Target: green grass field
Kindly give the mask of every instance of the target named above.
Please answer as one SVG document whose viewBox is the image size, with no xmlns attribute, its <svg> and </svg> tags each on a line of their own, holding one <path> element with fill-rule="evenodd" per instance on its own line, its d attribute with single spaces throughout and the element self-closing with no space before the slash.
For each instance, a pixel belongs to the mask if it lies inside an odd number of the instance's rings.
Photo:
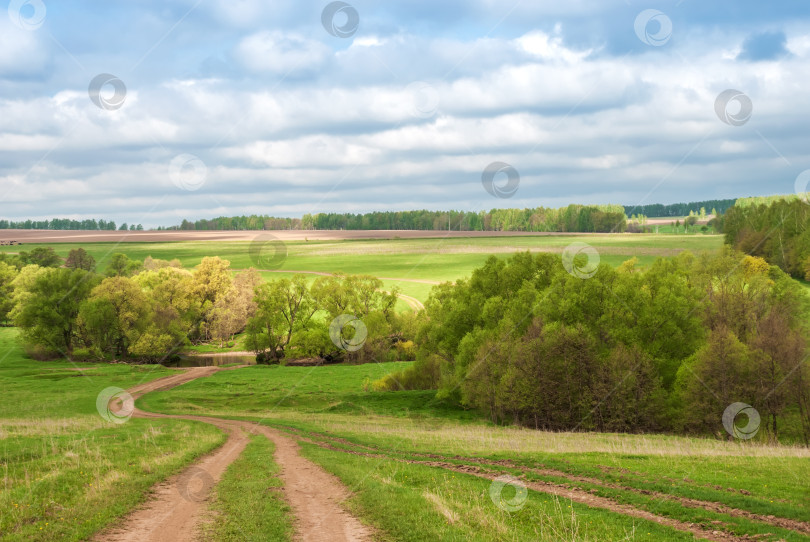
<svg viewBox="0 0 810 542">
<path fill-rule="evenodd" d="M 324 367 L 312 369 L 288 367 L 254 367 L 190 383 L 182 388 L 150 394 L 141 401 L 146 409 L 165 412 L 202 414 L 257 420 L 321 443 L 305 445 L 307 455 L 341 478 L 358 494 L 353 504 L 359 514 L 399 540 L 491 540 L 507 532 L 521 539 L 537 527 L 532 518 L 547 517 L 551 525 L 540 540 L 556 540 L 560 533 L 578 532 L 576 540 L 617 540 L 634 529 L 634 520 L 616 513 L 563 502 L 564 515 L 558 516 L 560 501 L 541 493 L 529 492 L 528 505 L 513 517 L 492 504 L 486 491 L 490 483 L 449 468 L 425 465 L 426 457 L 461 467 L 484 464 L 500 473 L 525 476 L 526 481 L 565 485 L 685 523 L 724 525 L 738 536 L 776 536 L 765 540 L 806 540 L 810 538 L 760 521 L 704 508 L 683 506 L 684 499 L 717 504 L 762 517 L 772 516 L 810 522 L 810 499 L 805 481 L 810 477 L 810 450 L 782 446 L 748 445 L 715 440 L 657 435 L 551 434 L 494 425 L 467 411 L 434 402 L 430 392 L 376 392 L 363 390 L 368 379 L 401 369 L 402 362 L 374 365 Z M 635 531 L 633 540 L 692 539 L 648 521 Z M 390 503 L 383 508 L 374 503 Z"/>
<path fill-rule="evenodd" d="M 87 365 L 75 366 L 67 362 L 38 362 L 26 358 L 17 343 L 15 330 L 0 327 L 0 467 L 4 482 L 0 491 L 0 537 L 4 540 L 82 540 L 109 524 L 143 500 L 149 488 L 223 442 L 223 434 L 207 424 L 172 420 L 151 421 L 132 418 L 120 425 L 106 420 L 95 409 L 98 393 L 110 386 L 125 388 L 170 374 L 170 370 L 157 366 L 93 365 L 89 370 L 76 370 Z"/>
<path fill-rule="evenodd" d="M 366 274 L 388 279 L 384 281 L 386 288 L 397 286 L 403 293 L 424 301 L 428 295 L 433 282 L 451 281 L 467 276 L 491 254 L 506 258 L 515 252 L 524 250 L 560 252 L 571 243 L 580 242 L 589 244 L 597 249 L 603 262 L 616 266 L 633 257 L 638 258 L 641 265 L 647 265 L 657 257 L 674 255 L 684 250 L 696 252 L 718 249 L 722 244 L 722 235 L 658 235 L 636 234 L 602 235 L 585 235 L 473 238 L 368 240 L 289 242 L 285 244 L 288 255 L 276 273 L 262 273 L 267 280 L 296 271 Z M 83 247 L 96 259 L 100 269 L 104 269 L 113 253 L 125 253 L 132 259 L 142 260 L 148 256 L 163 259 L 179 259 L 186 268 L 196 266 L 204 256 L 219 256 L 230 261 L 233 269 L 244 269 L 255 265 L 251 258 L 249 241 L 207 242 L 190 241 L 165 243 L 56 243 L 48 245 L 25 245 L 21 247 L 0 247 L 0 251 L 17 252 L 43 246 L 52 246 L 60 256 L 65 257 L 71 249 Z M 429 281 L 429 283 L 409 282 L 411 280 Z"/>
<path fill-rule="evenodd" d="M 706 438 L 586 433 L 550 433 L 493 424 L 476 413 L 436 399 L 431 391 L 374 392 L 370 383 L 409 364 L 397 363 L 308 367 L 257 366 L 219 373 L 170 390 L 146 394 L 137 404 L 145 410 L 254 420 L 277 428 L 300 441 L 302 454 L 338 477 L 353 494 L 345 506 L 385 541 L 548 540 L 694 540 L 696 533 L 722 532 L 741 540 L 810 540 L 810 451 L 806 448 Z M 122 424 L 107 423 L 96 411 L 95 399 L 106 386 L 125 388 L 172 373 L 163 367 L 32 361 L 25 356 L 15 341 L 15 329 L 0 328 L 0 466 L 4 477 L 0 492 L 0 540 L 82 540 L 115 521 L 147 497 L 148 488 L 223 442 L 223 433 L 205 424 L 185 421 L 132 419 Z M 290 243 L 282 273 L 263 273 L 267 280 L 295 271 L 364 273 L 386 278 L 384 285 L 425 301 L 432 284 L 394 280 L 446 281 L 464 277 L 491 254 L 504 258 L 516 250 L 559 251 L 576 240 L 596 247 L 603 261 L 615 265 L 636 256 L 642 264 L 686 250 L 715 250 L 723 244 L 720 236 L 669 235 L 561 236 L 468 239 L 320 242 Z M 210 540 L 290 540 L 292 529 L 290 511 L 279 495 L 278 465 L 273 462 L 273 444 L 255 435 L 241 457 L 228 468 L 210 503 L 216 518 L 203 534 Z M 124 252 L 132 258 L 178 258 L 189 268 L 206 256 L 222 256 L 237 270 L 251 265 L 247 243 L 83 244 L 103 266 L 111 253 Z M 519 480 L 495 495 L 493 478 L 503 475 Z M 52 245 L 62 257 L 77 245 Z"/>
</svg>

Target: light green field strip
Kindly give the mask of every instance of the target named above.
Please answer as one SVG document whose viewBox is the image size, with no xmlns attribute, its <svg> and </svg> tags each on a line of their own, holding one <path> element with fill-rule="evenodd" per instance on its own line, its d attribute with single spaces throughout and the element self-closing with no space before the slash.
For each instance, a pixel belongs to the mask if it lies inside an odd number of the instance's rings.
<svg viewBox="0 0 810 542">
<path fill-rule="evenodd" d="M 658 257 L 674 255 L 683 250 L 700 251 L 718 249 L 722 244 L 722 235 L 669 235 L 619 234 L 615 235 L 590 235 L 540 236 L 497 238 L 412 239 L 291 242 L 286 244 L 287 257 L 278 270 L 282 276 L 295 271 L 365 274 L 384 278 L 386 288 L 398 285 L 403 293 L 425 302 L 433 282 L 453 281 L 467 276 L 491 255 L 506 258 L 515 252 L 524 250 L 560 252 L 572 242 L 585 242 L 598 249 L 601 261 L 616 266 L 633 257 L 637 257 L 641 265 L 648 265 Z M 96 258 L 99 268 L 103 269 L 112 253 L 123 252 L 131 258 L 141 260 L 148 256 L 169 260 L 176 258 L 189 268 L 198 264 L 204 256 L 219 256 L 230 261 L 233 270 L 256 266 L 251 257 L 251 242 L 188 242 L 165 243 L 114 243 L 50 244 L 63 258 L 71 249 L 82 246 Z M 22 249 L 29 250 L 41 245 L 25 245 Z M 272 279 L 274 273 L 262 273 L 266 279 Z"/>
</svg>

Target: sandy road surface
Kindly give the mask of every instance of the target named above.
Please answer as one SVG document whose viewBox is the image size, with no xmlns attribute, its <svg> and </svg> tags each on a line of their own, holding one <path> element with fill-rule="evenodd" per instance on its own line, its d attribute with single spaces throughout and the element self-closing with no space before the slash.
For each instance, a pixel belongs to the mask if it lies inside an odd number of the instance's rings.
<svg viewBox="0 0 810 542">
<path fill-rule="evenodd" d="M 212 490 L 230 464 L 238 457 L 249 441 L 248 433 L 261 434 L 273 441 L 276 447 L 275 459 L 281 468 L 280 477 L 284 484 L 284 496 L 294 512 L 296 539 L 310 542 L 364 542 L 372 540 L 372 531 L 343 509 L 340 504 L 351 494 L 335 477 L 300 455 L 298 445 L 295 440 L 272 429 L 255 423 L 197 416 L 173 416 L 146 412 L 136 409 L 133 416 L 144 418 L 170 418 L 200 421 L 214 425 L 227 432 L 228 438 L 225 444 L 179 474 L 166 480 L 154 488 L 154 495 L 145 505 L 133 512 L 118 526 L 99 533 L 93 540 L 115 542 L 145 541 L 149 542 L 176 541 L 183 542 L 197 540 L 203 523 L 209 519 L 208 506 Z M 135 399 L 149 392 L 169 389 L 200 377 L 207 377 L 221 370 L 231 370 L 236 368 L 201 367 L 190 369 L 178 374 L 134 387 L 129 392 Z"/>
</svg>

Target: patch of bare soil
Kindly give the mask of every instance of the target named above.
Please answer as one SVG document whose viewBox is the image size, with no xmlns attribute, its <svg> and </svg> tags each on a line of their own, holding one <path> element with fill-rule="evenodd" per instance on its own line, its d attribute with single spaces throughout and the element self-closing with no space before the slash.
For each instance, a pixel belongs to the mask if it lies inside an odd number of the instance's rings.
<svg viewBox="0 0 810 542">
<path fill-rule="evenodd" d="M 118 542 L 131 541 L 191 541 L 199 538 L 201 526 L 210 519 L 208 504 L 212 490 L 227 468 L 240 454 L 248 442 L 248 433 L 262 434 L 275 443 L 275 460 L 280 465 L 285 497 L 294 512 L 296 539 L 309 542 L 371 542 L 372 530 L 346 511 L 341 505 L 350 495 L 347 489 L 334 477 L 318 466 L 299 455 L 296 441 L 275 430 L 255 423 L 197 416 L 174 416 L 146 412 L 136 409 L 133 416 L 145 418 L 170 418 L 200 421 L 214 425 L 229 433 L 225 444 L 179 474 L 166 480 L 153 489 L 153 495 L 146 504 L 129 515 L 120 525 L 98 534 L 93 540 Z M 181 373 L 134 387 L 129 392 L 135 399 L 149 392 L 169 389 L 194 379 L 207 376 L 224 369 L 217 367 L 200 367 L 186 370 Z"/>
<path fill-rule="evenodd" d="M 267 237 L 272 236 L 283 241 L 332 241 L 366 239 L 432 239 L 455 238 L 549 236 L 569 235 L 573 236 L 590 235 L 594 236 L 615 234 L 548 233 L 530 232 L 483 232 L 428 230 L 373 230 L 355 231 L 333 230 L 286 230 L 264 231 L 112 231 L 52 230 L 0 230 L 0 241 L 16 240 L 21 244 L 48 243 L 76 243 L 105 242 L 109 243 L 136 242 L 209 241 L 251 241 L 260 236 Z"/>
</svg>

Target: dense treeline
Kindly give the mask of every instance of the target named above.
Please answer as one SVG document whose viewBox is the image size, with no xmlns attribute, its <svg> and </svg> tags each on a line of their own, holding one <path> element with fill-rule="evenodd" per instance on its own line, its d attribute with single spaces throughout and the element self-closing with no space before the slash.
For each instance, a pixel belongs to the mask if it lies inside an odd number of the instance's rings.
<svg viewBox="0 0 810 542">
<path fill-rule="evenodd" d="M 375 383 L 378 389 L 438 389 L 437 395 L 486 412 L 493 420 L 555 430 L 723 432 L 722 414 L 735 401 L 754 405 L 768 425 L 761 432 L 776 436 L 787 419 L 790 437 L 810 440 L 810 371 L 804 357 L 808 307 L 802 288 L 774 265 L 728 250 L 717 256 L 683 254 L 671 259 L 660 259 L 641 272 L 632 259 L 616 269 L 602 263 L 588 280 L 567 272 L 557 256 L 521 253 L 506 261 L 492 257 L 468 279 L 435 287 L 427 304 L 427 318 L 417 337 L 417 361 L 412 367 Z"/>
<path fill-rule="evenodd" d="M 734 205 L 735 200 L 707 200 L 707 201 L 666 205 L 658 204 L 635 206 L 605 205 L 587 206 L 573 204 L 563 208 L 494 209 L 488 212 L 440 211 L 423 210 L 374 212 L 362 214 L 342 213 L 327 213 L 307 214 L 300 218 L 290 218 L 261 215 L 222 217 L 192 221 L 184 220 L 179 226 L 159 227 L 158 230 L 230 231 L 235 230 L 438 230 L 471 231 L 590 232 L 622 232 L 626 230 L 626 216 L 639 215 L 658 217 L 677 217 L 689 215 L 690 211 L 697 213 L 701 208 L 711 209 L 721 214 Z M 117 228 L 115 221 L 54 219 L 41 221 L 18 221 L 0 220 L 0 229 L 77 230 L 142 230 L 143 226 L 123 224 Z"/>
<path fill-rule="evenodd" d="M 65 357 L 78 360 L 119 360 L 154 362 L 168 359 L 192 343 L 215 341 L 221 345 L 234 339 L 235 335 L 246 331 L 246 343 L 262 362 L 278 363 L 285 359 L 314 358 L 363 362 L 410 358 L 413 344 L 404 340 L 403 331 L 413 327 L 408 317 L 395 314 L 396 291 L 384 292 L 381 280 L 366 276 L 321 276 L 309 286 L 303 274 L 265 284 L 255 268 L 233 273 L 227 260 L 207 256 L 194 270 L 183 269 L 179 262 L 148 258 L 142 262 L 132 260 L 123 254 L 114 254 L 103 275 L 95 271 L 95 260 L 82 249 L 73 249 L 64 264 L 60 258 L 45 259 L 51 249 L 37 249 L 45 252 L 34 264 L 16 257 L 0 259 L 0 323 L 12 323 L 20 329 L 20 336 L 29 354 L 38 359 Z M 346 349 L 341 341 L 352 341 L 360 324 L 363 330 L 359 342 Z M 334 318 L 348 314 L 348 325 L 332 326 Z"/>
<path fill-rule="evenodd" d="M 12 221 L 0 219 L 0 229 L 22 229 L 45 230 L 104 230 L 108 231 L 119 230 L 123 230 L 140 231 L 144 229 L 141 224 L 128 226 L 125 222 L 117 229 L 116 222 L 112 221 L 89 219 L 79 221 L 70 219 L 57 219 L 38 221 L 27 220 L 23 221 Z"/>
<path fill-rule="evenodd" d="M 594 206 L 570 205 L 564 208 L 496 209 L 487 212 L 439 211 L 420 210 L 416 211 L 380 212 L 362 214 L 342 213 L 330 213 L 306 214 L 301 219 L 281 218 L 262 216 L 221 217 L 209 220 L 184 221 L 181 225 L 167 229 L 196 230 L 281 230 L 285 229 L 310 230 L 442 230 L 465 231 L 520 231 L 543 232 L 623 232 L 626 228 L 626 219 L 623 207 L 615 205 Z"/>
<path fill-rule="evenodd" d="M 655 204 L 632 206 L 624 206 L 625 212 L 628 216 L 640 214 L 649 217 L 683 217 L 688 215 L 692 212 L 697 214 L 701 208 L 716 211 L 717 214 L 723 214 L 730 208 L 735 205 L 735 199 L 720 199 L 718 200 L 708 200 L 696 202 L 671 204 L 669 205 L 659 204 Z"/>
<path fill-rule="evenodd" d="M 800 198 L 788 198 L 766 199 L 767 203 L 761 203 L 755 199 L 747 200 L 729 209 L 722 219 L 721 224 L 726 243 L 745 253 L 765 258 L 770 263 L 777 266 L 797 278 L 810 279 L 810 205 Z"/>
</svg>

